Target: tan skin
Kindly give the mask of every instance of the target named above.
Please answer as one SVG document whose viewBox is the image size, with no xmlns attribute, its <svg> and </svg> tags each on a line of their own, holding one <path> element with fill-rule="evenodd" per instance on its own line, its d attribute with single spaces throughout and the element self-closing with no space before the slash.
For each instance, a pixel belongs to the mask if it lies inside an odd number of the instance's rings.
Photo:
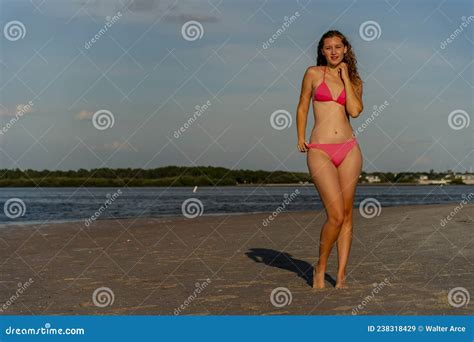
<svg viewBox="0 0 474 342">
<path fill-rule="evenodd" d="M 336 168 L 325 152 L 315 148 L 308 148 L 305 138 L 308 111 L 314 90 L 323 80 L 324 66 L 312 66 L 307 69 L 302 82 L 301 93 L 297 110 L 297 128 L 298 142 L 297 146 L 300 152 L 307 152 L 307 162 L 312 180 L 322 200 L 326 213 L 326 220 L 322 228 L 320 236 L 319 259 L 314 268 L 313 281 L 313 288 L 325 288 L 324 280 L 328 258 L 335 242 L 337 243 L 338 261 L 338 270 L 335 288 L 347 288 L 345 276 L 352 240 L 352 217 L 353 205 L 356 187 L 362 167 L 362 155 L 359 145 L 354 146 L 346 156 L 343 162 Z M 362 92 L 362 83 L 355 85 L 350 81 L 347 64 L 342 61 L 347 49 L 339 37 L 325 38 L 322 51 L 327 61 L 325 81 L 329 88 L 334 99 L 338 97 L 343 88 L 346 92 L 346 104 L 342 105 L 334 101 L 326 102 L 313 101 L 313 109 L 315 124 L 312 130 L 309 143 L 341 143 L 353 137 L 352 130 L 348 117 L 357 118 L 363 109 Z"/>
</svg>

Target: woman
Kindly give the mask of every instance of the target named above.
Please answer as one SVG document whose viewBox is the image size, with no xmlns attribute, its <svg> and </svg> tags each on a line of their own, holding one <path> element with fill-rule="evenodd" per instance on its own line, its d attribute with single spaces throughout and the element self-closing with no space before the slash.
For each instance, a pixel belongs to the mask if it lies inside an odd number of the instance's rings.
<svg viewBox="0 0 474 342">
<path fill-rule="evenodd" d="M 362 92 L 362 82 L 356 68 L 356 59 L 351 47 L 345 36 L 338 31 L 332 30 L 325 33 L 319 41 L 317 53 L 317 65 L 307 68 L 303 79 L 301 93 L 297 110 L 297 123 L 298 149 L 302 152 L 307 152 L 307 163 L 311 177 L 325 208 L 326 220 L 322 228 L 320 236 L 319 259 L 313 271 L 313 288 L 324 288 L 327 261 L 334 244 L 337 240 L 338 270 L 335 288 L 346 288 L 345 275 L 352 239 L 352 210 L 356 187 L 362 167 L 362 154 L 349 121 L 349 117 L 356 118 L 363 111 Z M 310 101 L 312 101 L 315 123 L 308 144 L 305 140 L 305 132 Z"/>
</svg>

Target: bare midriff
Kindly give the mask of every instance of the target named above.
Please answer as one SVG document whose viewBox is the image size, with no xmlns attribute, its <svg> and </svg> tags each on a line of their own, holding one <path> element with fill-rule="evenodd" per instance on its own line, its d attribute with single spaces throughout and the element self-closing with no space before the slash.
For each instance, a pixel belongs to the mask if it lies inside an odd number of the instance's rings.
<svg viewBox="0 0 474 342">
<path fill-rule="evenodd" d="M 313 108 L 315 123 L 310 136 L 310 143 L 340 143 L 351 139 L 354 135 L 344 106 L 336 102 L 330 101 L 327 102 L 313 101 Z"/>
</svg>

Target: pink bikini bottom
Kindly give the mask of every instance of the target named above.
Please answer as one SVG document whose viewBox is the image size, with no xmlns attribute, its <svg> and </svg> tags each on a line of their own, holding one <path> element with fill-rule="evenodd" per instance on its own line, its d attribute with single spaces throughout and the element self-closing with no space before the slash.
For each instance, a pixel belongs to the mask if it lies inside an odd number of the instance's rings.
<svg viewBox="0 0 474 342">
<path fill-rule="evenodd" d="M 328 155 L 335 167 L 338 167 L 342 163 L 345 158 L 347 154 L 357 143 L 356 137 L 352 137 L 352 138 L 348 140 L 341 143 L 316 143 L 306 144 L 310 148 L 315 148 L 319 149 L 323 151 Z"/>
</svg>

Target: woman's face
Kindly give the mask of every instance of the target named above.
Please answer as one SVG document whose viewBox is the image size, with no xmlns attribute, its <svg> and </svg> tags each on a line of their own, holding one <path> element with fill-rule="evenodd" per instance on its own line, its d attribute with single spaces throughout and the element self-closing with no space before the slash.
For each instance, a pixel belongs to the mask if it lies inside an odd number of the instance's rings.
<svg viewBox="0 0 474 342">
<path fill-rule="evenodd" d="M 329 65 L 337 65 L 343 61 L 344 55 L 347 51 L 347 47 L 344 46 L 341 39 L 338 37 L 333 37 L 329 38 L 325 38 L 322 50 L 322 52 L 326 59 Z"/>
</svg>

